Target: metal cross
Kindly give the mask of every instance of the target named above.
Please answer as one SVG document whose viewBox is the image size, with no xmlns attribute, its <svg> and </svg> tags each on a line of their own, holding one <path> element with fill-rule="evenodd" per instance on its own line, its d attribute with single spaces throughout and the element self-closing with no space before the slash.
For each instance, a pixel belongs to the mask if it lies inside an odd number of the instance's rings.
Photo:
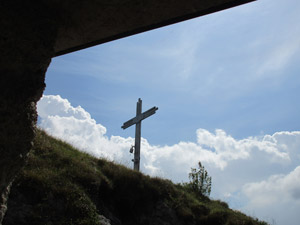
<svg viewBox="0 0 300 225">
<path fill-rule="evenodd" d="M 121 128 L 125 129 L 135 124 L 136 124 L 135 138 L 134 153 L 134 160 L 133 158 L 134 166 L 134 170 L 139 171 L 140 163 L 140 154 L 141 134 L 141 121 L 154 114 L 158 109 L 157 107 L 153 107 L 143 113 L 142 112 L 142 101 L 139 97 L 137 104 L 136 115 L 137 116 L 133 118 L 124 123 L 122 127 Z M 130 152 L 134 151 L 133 150 L 132 148 Z"/>
</svg>

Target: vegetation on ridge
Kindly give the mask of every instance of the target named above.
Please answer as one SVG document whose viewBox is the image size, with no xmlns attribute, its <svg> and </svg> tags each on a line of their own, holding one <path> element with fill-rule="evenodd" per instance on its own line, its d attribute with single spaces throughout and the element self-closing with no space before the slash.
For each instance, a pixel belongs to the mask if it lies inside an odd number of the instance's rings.
<svg viewBox="0 0 300 225">
<path fill-rule="evenodd" d="M 198 162 L 198 169 L 196 168 L 191 168 L 191 172 L 189 174 L 190 183 L 183 183 L 182 185 L 191 191 L 200 195 L 202 195 L 209 196 L 211 192 L 212 180 L 211 176 L 208 175 L 208 173 L 204 167 L 201 163 L 202 162 Z"/>
<path fill-rule="evenodd" d="M 200 225 L 211 224 L 216 225 L 220 224 L 235 225 L 262 225 L 267 224 L 230 209 L 226 203 L 219 201 L 214 201 L 183 185 L 175 184 L 168 180 L 153 178 L 127 168 L 102 159 L 98 159 L 77 150 L 68 144 L 48 136 L 44 131 L 38 130 L 34 142 L 34 146 L 29 156 L 28 163 L 14 183 L 8 204 L 8 210 L 2 225 L 21 224 L 50 224 L 54 225 L 71 224 L 89 225 L 100 224 L 100 214 L 111 220 L 111 225 L 167 224 L 177 225 L 190 224 Z"/>
</svg>

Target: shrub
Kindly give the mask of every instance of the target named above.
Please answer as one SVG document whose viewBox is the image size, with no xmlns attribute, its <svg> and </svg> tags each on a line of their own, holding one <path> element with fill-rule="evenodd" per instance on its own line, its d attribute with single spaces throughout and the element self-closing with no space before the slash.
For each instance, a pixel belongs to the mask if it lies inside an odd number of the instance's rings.
<svg viewBox="0 0 300 225">
<path fill-rule="evenodd" d="M 186 185 L 195 192 L 202 195 L 209 196 L 211 192 L 211 189 L 212 179 L 208 174 L 208 173 L 204 167 L 201 163 L 202 162 L 198 162 L 198 164 L 199 168 L 191 168 L 191 173 L 190 171 L 189 176 L 190 182 L 187 184 Z"/>
</svg>

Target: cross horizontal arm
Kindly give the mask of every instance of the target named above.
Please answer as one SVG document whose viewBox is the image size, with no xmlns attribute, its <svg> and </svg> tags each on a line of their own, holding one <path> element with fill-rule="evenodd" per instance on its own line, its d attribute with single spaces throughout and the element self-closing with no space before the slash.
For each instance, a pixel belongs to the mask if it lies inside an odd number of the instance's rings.
<svg viewBox="0 0 300 225">
<path fill-rule="evenodd" d="M 142 116 L 141 120 L 145 119 L 150 116 L 154 114 L 155 114 L 156 110 L 158 110 L 158 107 L 152 107 L 152 108 L 148 110 L 143 113 L 142 112 Z"/>
<path fill-rule="evenodd" d="M 125 129 L 133 125 L 150 116 L 154 114 L 155 114 L 156 110 L 158 110 L 158 107 L 152 107 L 152 108 L 141 114 L 136 117 L 133 118 L 124 123 L 122 127 L 120 128 Z"/>
<path fill-rule="evenodd" d="M 122 127 L 120 128 L 125 129 L 135 124 L 136 124 L 137 118 L 135 117 L 131 119 L 124 123 Z"/>
</svg>

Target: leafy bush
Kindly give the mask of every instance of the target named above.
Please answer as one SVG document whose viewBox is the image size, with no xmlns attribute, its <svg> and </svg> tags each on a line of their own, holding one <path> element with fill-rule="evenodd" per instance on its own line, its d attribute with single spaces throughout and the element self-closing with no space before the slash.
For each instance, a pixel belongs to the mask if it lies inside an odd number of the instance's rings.
<svg viewBox="0 0 300 225">
<path fill-rule="evenodd" d="M 199 168 L 191 168 L 191 173 L 190 171 L 189 176 L 190 182 L 184 185 L 191 189 L 195 192 L 200 194 L 201 195 L 209 196 L 211 192 L 211 188 L 212 180 L 211 176 L 208 175 L 208 173 L 204 167 L 201 163 L 202 162 L 198 162 L 198 164 Z"/>
</svg>

